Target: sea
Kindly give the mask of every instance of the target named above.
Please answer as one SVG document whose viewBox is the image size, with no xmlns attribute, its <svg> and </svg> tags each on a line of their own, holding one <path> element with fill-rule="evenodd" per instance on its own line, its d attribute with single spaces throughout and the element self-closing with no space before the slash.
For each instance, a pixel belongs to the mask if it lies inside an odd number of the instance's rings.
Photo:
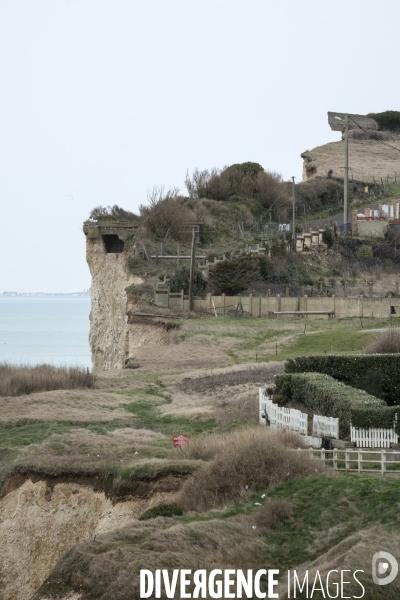
<svg viewBox="0 0 400 600">
<path fill-rule="evenodd" d="M 43 363 L 48 363 L 57 366 L 73 366 L 92 367 L 88 337 L 89 329 L 90 298 L 84 297 L 56 298 L 14 297 L 8 298 L 0 297 L 0 361 L 18 365 L 31 365 Z"/>
</svg>

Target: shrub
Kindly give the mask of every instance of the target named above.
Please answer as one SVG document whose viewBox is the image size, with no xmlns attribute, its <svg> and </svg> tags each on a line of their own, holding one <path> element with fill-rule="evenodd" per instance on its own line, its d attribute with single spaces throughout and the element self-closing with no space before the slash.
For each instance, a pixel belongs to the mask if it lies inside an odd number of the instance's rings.
<svg viewBox="0 0 400 600">
<path fill-rule="evenodd" d="M 299 214 L 304 214 L 313 213 L 333 207 L 339 207 L 343 201 L 343 182 L 339 182 L 331 178 L 318 177 L 308 181 L 300 183 L 295 186 L 296 204 Z"/>
<path fill-rule="evenodd" d="M 381 393 L 379 397 L 385 401 L 388 405 L 396 404 L 400 404 L 400 356 L 397 354 L 382 354 L 378 355 L 370 355 L 318 356 L 298 357 L 294 359 L 290 359 L 286 362 L 285 369 L 285 373 L 293 373 L 316 372 L 326 374 L 342 382 L 359 389 L 366 389 L 365 380 L 368 373 L 375 372 L 380 372 L 380 383 Z"/>
<path fill-rule="evenodd" d="M 259 278 L 259 264 L 257 259 L 250 255 L 242 255 L 235 259 L 222 261 L 210 269 L 209 274 L 209 282 L 212 289 L 216 294 L 220 294 L 224 293 L 228 295 L 234 295 L 246 289 L 250 283 Z"/>
<path fill-rule="evenodd" d="M 400 111 L 388 111 L 390 110 L 379 113 L 372 113 L 367 116 L 371 117 L 376 120 L 378 124 L 380 129 L 392 131 L 396 131 L 400 130 Z"/>
<path fill-rule="evenodd" d="M 47 364 L 41 364 L 34 366 L 15 366 L 4 362 L 0 364 L 0 396 L 17 396 L 36 392 L 58 390 L 56 389 L 90 388 L 94 387 L 95 379 L 95 375 L 86 368 L 76 367 L 58 367 Z"/>
<path fill-rule="evenodd" d="M 183 290 L 186 295 L 189 293 L 190 270 L 189 266 L 184 265 L 175 271 L 175 272 L 170 279 L 170 288 L 171 292 L 177 293 Z M 207 287 L 207 281 L 204 277 L 201 271 L 196 269 L 194 273 L 194 295 L 202 295 Z"/>
<path fill-rule="evenodd" d="M 294 509 L 294 504 L 291 502 L 283 498 L 276 497 L 271 499 L 263 506 L 257 509 L 252 515 L 252 519 L 257 527 L 265 529 L 274 529 L 280 524 L 292 518 Z"/>
<path fill-rule="evenodd" d="M 144 512 L 139 518 L 139 520 L 146 520 L 154 518 L 161 516 L 162 517 L 167 517 L 180 516 L 184 513 L 182 509 L 177 503 L 172 503 L 168 504 L 160 504 Z"/>
<path fill-rule="evenodd" d="M 332 228 L 326 226 L 322 234 L 322 241 L 330 248 L 334 245 L 335 241 L 335 237 Z"/>
<path fill-rule="evenodd" d="M 265 282 L 270 283 L 275 283 L 278 279 L 278 275 L 273 263 L 268 257 L 262 256 L 259 260 L 260 275 Z"/>
<path fill-rule="evenodd" d="M 375 340 L 368 345 L 365 351 L 368 354 L 395 354 L 400 352 L 400 329 L 393 328 L 389 328 L 383 333 Z"/>
<path fill-rule="evenodd" d="M 290 197 L 289 190 L 279 174 L 265 171 L 259 163 L 247 162 L 240 164 L 236 164 L 219 169 L 214 167 L 210 170 L 200 170 L 196 168 L 191 176 L 187 173 L 185 182 L 190 198 L 206 198 L 228 202 L 234 197 L 238 197 L 253 200 L 258 200 L 264 209 L 268 207 L 275 216 L 285 215 L 290 204 Z"/>
<path fill-rule="evenodd" d="M 285 398 L 285 403 L 292 402 L 297 405 L 302 406 L 311 414 L 318 414 L 324 416 L 339 418 L 339 427 L 342 435 L 347 435 L 350 430 L 350 422 L 357 427 L 373 427 L 392 428 L 397 408 L 385 406 L 384 401 L 359 390 L 346 385 L 326 375 L 319 373 L 296 373 L 280 375 L 275 378 L 276 386 L 276 393 L 280 393 Z"/>
<path fill-rule="evenodd" d="M 371 246 L 363 245 L 358 249 L 357 254 L 357 258 L 362 261 L 365 261 L 373 258 L 373 254 Z"/>
<path fill-rule="evenodd" d="M 159 239 L 170 238 L 179 241 L 186 241 L 190 239 L 192 234 L 188 225 L 193 218 L 192 214 L 189 210 L 183 203 L 183 198 L 178 195 L 178 189 L 176 188 L 165 191 L 165 188 L 162 186 L 153 188 L 152 192 L 148 194 L 148 206 L 141 205 L 139 209 L 141 214 L 144 218 L 145 225 L 150 233 Z"/>
<path fill-rule="evenodd" d="M 293 434 L 258 427 L 238 430 L 224 436 L 224 443 L 213 459 L 186 481 L 178 497 L 178 503 L 186 510 L 205 511 L 249 498 L 251 493 L 260 492 L 279 483 L 299 477 L 314 474 L 327 472 L 322 464 L 306 454 L 294 452 L 292 448 L 301 446 L 301 439 Z"/>
<path fill-rule="evenodd" d="M 116 205 L 105 207 L 99 206 L 93 209 L 90 214 L 89 218 L 99 220 L 104 219 L 127 220 L 137 220 L 138 216 L 133 213 L 122 208 Z"/>
</svg>

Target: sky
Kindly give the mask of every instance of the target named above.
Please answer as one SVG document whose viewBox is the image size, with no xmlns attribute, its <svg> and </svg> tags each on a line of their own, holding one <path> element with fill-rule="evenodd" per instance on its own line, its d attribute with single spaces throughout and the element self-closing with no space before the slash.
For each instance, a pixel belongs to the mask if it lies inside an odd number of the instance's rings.
<svg viewBox="0 0 400 600">
<path fill-rule="evenodd" d="M 246 0 L 0 0 L 0 182 L 1 230 L 0 291 L 72 292 L 90 288 L 90 275 L 85 259 L 85 239 L 81 226 L 93 207 L 117 204 L 136 212 L 154 186 L 178 187 L 184 192 L 185 172 L 253 160 L 288 179 L 293 176 L 302 181 L 302 151 L 340 139 L 340 133 L 329 130 L 326 111 L 365 113 L 400 109 L 398 74 L 400 1 L 391 0 Z"/>
</svg>

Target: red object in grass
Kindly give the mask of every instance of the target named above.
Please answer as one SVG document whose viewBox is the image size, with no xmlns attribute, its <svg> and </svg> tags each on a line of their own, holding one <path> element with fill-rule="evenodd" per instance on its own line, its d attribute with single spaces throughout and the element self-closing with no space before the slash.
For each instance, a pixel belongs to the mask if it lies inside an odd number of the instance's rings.
<svg viewBox="0 0 400 600">
<path fill-rule="evenodd" d="M 189 437 L 190 436 L 182 434 L 180 435 L 175 435 L 173 438 L 173 446 L 176 447 L 180 447 L 185 445 L 188 443 Z"/>
</svg>

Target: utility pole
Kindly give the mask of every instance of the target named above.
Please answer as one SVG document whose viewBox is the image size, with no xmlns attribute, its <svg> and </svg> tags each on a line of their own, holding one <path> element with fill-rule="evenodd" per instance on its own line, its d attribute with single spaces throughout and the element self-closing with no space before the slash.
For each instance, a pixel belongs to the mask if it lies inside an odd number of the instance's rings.
<svg viewBox="0 0 400 600">
<path fill-rule="evenodd" d="M 193 294 L 194 280 L 195 258 L 195 244 L 196 234 L 194 226 L 192 232 L 192 238 L 191 259 L 190 268 L 189 291 L 189 310 L 192 311 L 194 310 L 194 301 Z"/>
<path fill-rule="evenodd" d="M 293 251 L 296 252 L 296 242 L 295 221 L 295 178 L 296 177 L 292 176 L 292 226 L 292 237 Z"/>
<path fill-rule="evenodd" d="M 345 148 L 344 181 L 344 231 L 346 235 L 347 233 L 348 211 L 348 139 L 349 117 L 347 113 L 345 115 L 345 139 L 344 137 L 345 144 Z"/>
</svg>

